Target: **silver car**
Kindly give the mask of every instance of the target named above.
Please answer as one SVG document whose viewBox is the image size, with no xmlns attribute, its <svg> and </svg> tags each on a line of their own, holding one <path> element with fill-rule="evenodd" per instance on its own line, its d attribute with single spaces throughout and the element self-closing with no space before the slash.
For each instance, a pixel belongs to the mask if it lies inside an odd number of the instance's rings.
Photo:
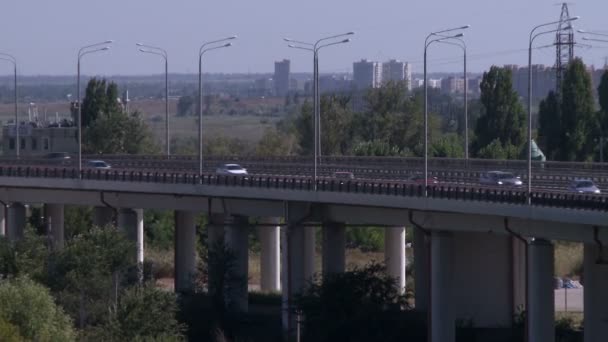
<svg viewBox="0 0 608 342">
<path fill-rule="evenodd" d="M 593 181 L 589 179 L 576 179 L 571 182 L 571 183 L 569 187 L 571 191 L 579 193 L 590 193 L 599 194 L 602 192 L 601 191 Z"/>
<path fill-rule="evenodd" d="M 216 170 L 216 174 L 225 175 L 248 175 L 248 173 L 246 169 L 242 167 L 238 164 L 224 164 L 219 166 Z"/>
<path fill-rule="evenodd" d="M 509 172 L 497 171 L 489 171 L 484 173 L 480 176 L 480 180 L 479 180 L 481 184 L 503 186 L 521 186 L 522 182 L 519 176 L 516 176 Z"/>
</svg>

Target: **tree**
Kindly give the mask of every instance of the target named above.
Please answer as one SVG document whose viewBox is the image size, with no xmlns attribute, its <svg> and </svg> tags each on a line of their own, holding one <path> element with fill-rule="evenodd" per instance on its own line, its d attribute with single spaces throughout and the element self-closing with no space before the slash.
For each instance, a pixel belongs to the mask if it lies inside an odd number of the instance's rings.
<svg viewBox="0 0 608 342">
<path fill-rule="evenodd" d="M 194 99 L 192 96 L 186 95 L 180 97 L 177 104 L 177 116 L 189 116 L 194 115 Z"/>
<path fill-rule="evenodd" d="M 608 70 L 605 70 L 602 75 L 600 83 L 597 90 L 598 91 L 598 95 L 600 107 L 600 111 L 598 117 L 600 121 L 601 130 L 603 136 L 608 136 Z"/>
<path fill-rule="evenodd" d="M 592 91 L 591 79 L 582 61 L 578 58 L 570 63 L 564 75 L 562 86 L 561 121 L 562 132 L 560 142 L 561 150 L 560 148 L 559 159 L 565 161 L 584 161 L 592 158 L 595 144 L 594 139 L 599 133 L 599 127 L 597 117 L 594 108 L 594 103 Z"/>
<path fill-rule="evenodd" d="M 86 153 L 101 154 L 129 154 L 150 153 L 157 150 L 152 141 L 148 127 L 143 121 L 139 112 L 134 112 L 130 114 L 120 111 L 113 111 L 97 118 L 85 134 L 87 138 L 85 144 L 84 149 Z"/>
<path fill-rule="evenodd" d="M 55 302 L 48 289 L 26 277 L 19 277 L 15 279 L 0 281 L 0 322 L 5 322 L 17 328 L 19 334 L 24 340 L 33 341 L 75 341 L 75 334 L 71 320 Z M 6 333 L 6 328 L 0 329 L 0 333 Z"/>
<path fill-rule="evenodd" d="M 463 140 L 459 138 L 459 136 L 454 133 L 448 133 L 436 140 L 430 147 L 430 155 L 434 157 L 455 158 L 462 158 L 464 155 Z"/>
<path fill-rule="evenodd" d="M 109 113 L 122 110 L 118 101 L 119 97 L 119 93 L 117 85 L 113 82 L 107 83 L 105 79 L 91 78 L 88 83 L 85 92 L 85 96 L 82 102 L 82 123 L 83 127 L 90 127 L 102 113 Z"/>
<path fill-rule="evenodd" d="M 538 133 L 540 140 L 543 144 L 543 150 L 548 159 L 555 159 L 559 152 L 561 145 L 562 130 L 561 117 L 561 105 L 555 92 L 551 91 L 546 98 L 541 101 L 539 107 L 539 128 Z"/>
<path fill-rule="evenodd" d="M 103 325 L 95 334 L 93 340 L 130 341 L 182 341 L 184 328 L 176 319 L 178 308 L 176 294 L 158 289 L 151 285 L 131 287 L 124 291 L 109 322 Z"/>
<path fill-rule="evenodd" d="M 496 139 L 503 146 L 510 145 L 518 147 L 525 143 L 525 116 L 524 111 L 517 94 L 513 88 L 511 74 L 510 70 L 493 66 L 489 71 L 484 73 L 480 87 L 481 91 L 481 103 L 483 104 L 484 110 L 481 116 L 477 121 L 475 132 L 476 140 L 472 147 L 474 154 L 478 154 L 480 149 L 490 144 Z"/>
<path fill-rule="evenodd" d="M 294 137 L 283 133 L 274 128 L 267 129 L 262 137 L 258 143 L 255 150 L 255 154 L 258 156 L 284 156 L 291 155 L 295 148 L 295 144 Z"/>
</svg>

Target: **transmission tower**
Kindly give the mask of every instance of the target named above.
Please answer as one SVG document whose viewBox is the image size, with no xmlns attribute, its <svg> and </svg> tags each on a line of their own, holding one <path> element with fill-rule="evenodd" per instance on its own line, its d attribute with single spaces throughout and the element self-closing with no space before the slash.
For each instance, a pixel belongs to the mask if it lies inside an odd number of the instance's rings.
<svg viewBox="0 0 608 342">
<path fill-rule="evenodd" d="M 555 47 L 556 45 L 556 60 L 555 64 L 556 78 L 556 92 L 558 95 L 561 91 L 561 87 L 564 73 L 567 66 L 572 60 L 574 56 L 574 31 L 569 21 L 568 21 L 570 17 L 567 3 L 562 3 L 561 10 L 560 20 L 556 34 Z"/>
</svg>

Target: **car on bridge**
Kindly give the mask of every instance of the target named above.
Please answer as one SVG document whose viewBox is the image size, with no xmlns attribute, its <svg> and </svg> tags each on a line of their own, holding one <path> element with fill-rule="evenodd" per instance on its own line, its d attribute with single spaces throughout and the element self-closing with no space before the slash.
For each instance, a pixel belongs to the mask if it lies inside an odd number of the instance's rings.
<svg viewBox="0 0 608 342">
<path fill-rule="evenodd" d="M 87 168 L 102 169 L 106 169 L 104 170 L 111 169 L 111 167 L 109 164 L 102 160 L 88 160 L 86 166 Z"/>
<path fill-rule="evenodd" d="M 337 171 L 333 173 L 334 178 L 338 179 L 351 180 L 355 179 L 355 177 L 353 173 L 348 171 Z"/>
<path fill-rule="evenodd" d="M 52 152 L 47 155 L 47 159 L 53 164 L 64 165 L 70 165 L 71 163 L 71 157 L 69 153 L 65 152 Z"/>
<path fill-rule="evenodd" d="M 415 183 L 424 185 L 425 184 L 425 180 L 424 175 L 420 174 L 414 174 L 407 178 L 407 181 Z M 429 176 L 428 179 L 427 183 L 428 185 L 432 185 L 439 184 L 439 182 L 438 178 L 434 176 Z"/>
<path fill-rule="evenodd" d="M 590 193 L 599 194 L 602 192 L 601 191 L 597 185 L 590 179 L 574 179 L 570 184 L 569 189 L 574 192 L 579 193 Z"/>
<path fill-rule="evenodd" d="M 481 174 L 479 180 L 480 184 L 488 185 L 507 186 L 522 186 L 522 181 L 520 177 L 513 174 L 509 172 L 499 171 L 489 171 Z"/>
<path fill-rule="evenodd" d="M 248 175 L 248 173 L 246 169 L 242 167 L 238 164 L 221 164 L 216 170 L 216 174 L 223 175 Z"/>
</svg>

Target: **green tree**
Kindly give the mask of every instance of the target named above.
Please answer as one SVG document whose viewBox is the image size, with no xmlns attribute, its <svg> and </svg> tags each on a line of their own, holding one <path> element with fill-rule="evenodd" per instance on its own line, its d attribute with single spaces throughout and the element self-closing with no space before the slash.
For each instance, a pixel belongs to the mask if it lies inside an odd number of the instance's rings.
<svg viewBox="0 0 608 342">
<path fill-rule="evenodd" d="M 602 75 L 600 83 L 597 90 L 598 94 L 600 108 L 599 117 L 601 128 L 602 134 L 607 137 L 608 133 L 608 69 Z"/>
<path fill-rule="evenodd" d="M 457 134 L 453 133 L 449 133 L 444 135 L 432 143 L 429 153 L 434 157 L 456 158 L 460 158 L 464 157 L 463 141 Z"/>
<path fill-rule="evenodd" d="M 484 108 L 483 113 L 477 121 L 475 129 L 476 140 L 472 147 L 473 154 L 478 154 L 480 149 L 490 144 L 496 139 L 503 146 L 510 145 L 518 147 L 525 143 L 525 116 L 523 108 L 512 85 L 512 79 L 510 70 L 493 66 L 489 71 L 484 73 L 480 87 L 481 91 L 481 102 Z"/>
<path fill-rule="evenodd" d="M 86 133 L 87 137 L 84 150 L 88 153 L 99 154 L 129 154 L 152 153 L 157 150 L 156 146 L 152 142 L 151 134 L 148 127 L 143 121 L 139 112 L 135 112 L 128 114 L 121 111 L 114 111 L 98 117 Z"/>
<path fill-rule="evenodd" d="M 75 333 L 70 318 L 63 311 L 61 307 L 57 306 L 47 288 L 25 277 L 19 277 L 17 278 L 0 282 L 0 322 L 3 321 L 17 328 L 20 335 L 24 340 L 45 342 L 58 341 L 75 341 Z"/>
<path fill-rule="evenodd" d="M 555 159 L 559 152 L 561 146 L 560 142 L 562 137 L 561 110 L 561 105 L 555 92 L 551 91 L 546 98 L 541 101 L 539 107 L 539 128 L 538 133 L 540 142 L 543 144 L 543 150 L 548 159 Z"/>
<path fill-rule="evenodd" d="M 584 161 L 592 158 L 594 150 L 594 140 L 599 133 L 599 127 L 597 117 L 594 108 L 594 103 L 590 76 L 586 70 L 584 63 L 578 58 L 570 63 L 564 75 L 562 86 L 561 121 L 562 133 L 560 137 L 560 148 L 559 159 L 565 161 Z"/>
<path fill-rule="evenodd" d="M 321 98 L 320 106 L 321 120 L 321 143 L 322 155 L 340 155 L 345 154 L 349 151 L 353 136 L 352 125 L 353 115 L 349 108 L 350 98 L 346 96 L 326 95 Z"/>
<path fill-rule="evenodd" d="M 274 128 L 268 128 L 256 146 L 255 153 L 258 156 L 285 156 L 293 154 L 295 147 L 295 140 L 292 135 L 283 133 Z"/>
<path fill-rule="evenodd" d="M 194 100 L 193 96 L 188 95 L 184 95 L 179 98 L 177 105 L 177 116 L 187 116 L 194 115 Z"/>
<path fill-rule="evenodd" d="M 122 110 L 120 105 L 118 102 L 119 94 L 117 85 L 113 82 L 107 83 L 105 79 L 91 78 L 88 83 L 85 92 L 85 96 L 82 102 L 82 123 L 83 127 L 90 127 L 102 113 L 109 113 Z"/>
<path fill-rule="evenodd" d="M 183 332 L 185 328 L 175 319 L 178 310 L 176 294 L 158 289 L 151 285 L 145 286 L 136 286 L 126 289 L 120 299 L 110 321 L 98 329 L 93 339 L 99 340 L 122 341 L 180 341 L 184 340 Z"/>
</svg>

